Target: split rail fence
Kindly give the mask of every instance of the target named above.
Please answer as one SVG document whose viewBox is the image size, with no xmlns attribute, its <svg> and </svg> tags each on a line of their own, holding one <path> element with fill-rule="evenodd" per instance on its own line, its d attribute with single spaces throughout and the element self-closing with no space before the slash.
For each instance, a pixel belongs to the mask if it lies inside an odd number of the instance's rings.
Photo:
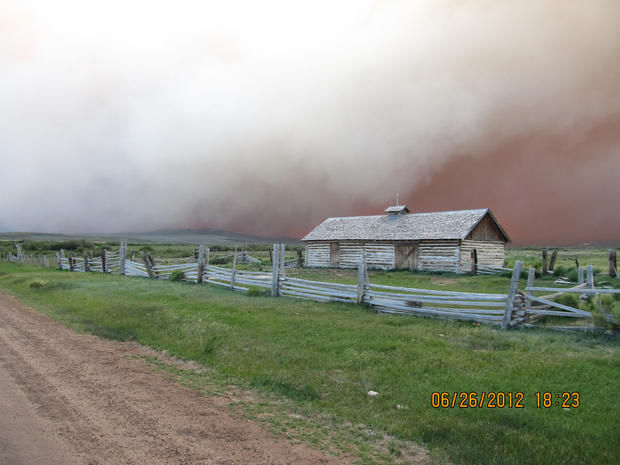
<svg viewBox="0 0 620 465">
<path fill-rule="evenodd" d="M 336 302 L 365 304 L 375 309 L 377 313 L 415 315 L 448 319 L 464 320 L 497 325 L 505 329 L 517 326 L 539 326 L 543 319 L 565 317 L 580 323 L 569 325 L 544 325 L 548 329 L 592 330 L 593 316 L 591 312 L 554 301 L 564 293 L 576 293 L 585 301 L 597 294 L 620 294 L 620 289 L 595 288 L 592 265 L 579 269 L 579 283 L 571 287 L 534 287 L 535 269 L 530 267 L 526 288 L 519 290 L 522 262 L 517 261 L 512 271 L 512 276 L 507 293 L 478 293 L 409 288 L 374 284 L 369 282 L 367 266 L 363 260 L 359 263 L 357 284 L 346 284 L 315 281 L 286 276 L 285 244 L 274 244 L 271 255 L 273 263 L 271 272 L 241 270 L 237 268 L 239 256 L 236 249 L 233 258 L 232 269 L 209 264 L 210 249 L 200 246 L 196 258 L 182 259 L 180 263 L 157 264 L 148 253 L 142 253 L 142 263 L 128 258 L 127 242 L 122 240 L 119 250 L 113 252 L 105 250 L 97 257 L 66 257 L 63 249 L 56 256 L 59 269 L 80 272 L 93 272 L 116 273 L 153 279 L 171 279 L 175 273 L 177 278 L 198 283 L 208 283 L 244 292 L 256 287 L 268 290 L 272 296 L 286 296 L 323 302 Z M 604 315 L 608 321 L 614 321 L 610 315 Z"/>
</svg>

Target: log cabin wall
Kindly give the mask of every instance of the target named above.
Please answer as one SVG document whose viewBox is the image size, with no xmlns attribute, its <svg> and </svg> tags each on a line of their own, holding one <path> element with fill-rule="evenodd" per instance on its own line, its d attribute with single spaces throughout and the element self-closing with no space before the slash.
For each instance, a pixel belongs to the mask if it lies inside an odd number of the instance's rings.
<svg viewBox="0 0 620 465">
<path fill-rule="evenodd" d="M 471 271 L 471 250 L 476 248 L 477 254 L 478 264 L 483 265 L 497 267 L 503 267 L 505 258 L 505 245 L 503 241 L 485 241 L 463 240 L 461 244 L 461 249 L 460 272 L 467 272 Z"/>
<path fill-rule="evenodd" d="M 350 242 L 308 242 L 306 245 L 306 266 L 311 267 L 325 267 L 336 266 L 342 268 L 356 268 L 364 255 L 368 268 L 391 269 L 395 268 L 394 244 L 389 243 L 371 242 Z M 338 255 L 334 256 L 336 250 Z"/>
<path fill-rule="evenodd" d="M 306 245 L 306 253 L 305 266 L 310 267 L 330 267 L 330 252 L 331 248 L 329 242 L 307 242 Z"/>
<path fill-rule="evenodd" d="M 505 244 L 500 241 L 481 241 L 463 240 L 460 245 L 457 240 L 451 241 L 422 241 L 415 245 L 408 244 L 416 249 L 413 255 L 399 266 L 404 269 L 416 269 L 422 271 L 445 271 L 452 272 L 456 271 L 459 263 L 458 272 L 469 272 L 471 268 L 471 249 L 477 249 L 478 263 L 482 265 L 503 267 L 505 257 Z M 306 247 L 306 267 L 325 267 L 356 268 L 364 254 L 368 268 L 385 269 L 395 269 L 397 260 L 396 253 L 402 244 L 375 242 L 347 242 L 307 242 Z M 332 251 L 337 251 L 337 257 L 333 256 Z"/>
<path fill-rule="evenodd" d="M 419 243 L 417 254 L 417 269 L 421 271 L 449 271 L 456 272 L 459 262 L 460 248 L 457 240 L 445 241 L 434 241 L 426 240 Z"/>
</svg>

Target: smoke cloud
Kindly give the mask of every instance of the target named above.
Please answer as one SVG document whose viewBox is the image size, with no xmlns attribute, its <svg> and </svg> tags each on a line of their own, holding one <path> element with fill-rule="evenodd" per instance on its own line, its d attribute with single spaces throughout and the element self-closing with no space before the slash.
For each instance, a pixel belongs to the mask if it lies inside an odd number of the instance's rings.
<svg viewBox="0 0 620 465">
<path fill-rule="evenodd" d="M 214 227 L 260 235 L 303 235 L 326 217 L 380 213 L 397 194 L 415 211 L 490 207 L 516 242 L 560 243 L 620 239 L 620 219 L 609 212 L 620 191 L 620 1 L 523 0 L 515 3 L 480 0 L 366 1 L 362 0 L 168 1 L 110 0 L 101 4 L 77 0 L 0 0 L 0 229 L 70 232 L 142 231 L 168 227 Z"/>
</svg>

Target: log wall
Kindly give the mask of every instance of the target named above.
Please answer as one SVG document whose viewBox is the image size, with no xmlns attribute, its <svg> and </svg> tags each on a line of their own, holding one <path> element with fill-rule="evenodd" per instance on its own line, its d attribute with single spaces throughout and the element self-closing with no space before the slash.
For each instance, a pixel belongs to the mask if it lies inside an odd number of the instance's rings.
<svg viewBox="0 0 620 465">
<path fill-rule="evenodd" d="M 504 267 L 505 247 L 503 241 L 484 241 L 462 240 L 460 247 L 457 240 L 447 241 L 422 241 L 416 246 L 415 259 L 419 271 L 430 271 L 469 272 L 471 268 L 471 249 L 477 249 L 478 263 L 485 266 Z M 307 242 L 306 247 L 306 267 L 322 267 L 337 266 L 341 268 L 356 268 L 364 255 L 368 268 L 394 269 L 396 265 L 395 260 L 395 244 L 376 242 L 340 242 L 338 248 L 338 264 L 332 263 L 331 256 L 332 246 L 330 242 Z"/>
<path fill-rule="evenodd" d="M 356 268 L 364 255 L 368 268 L 391 269 L 395 268 L 394 249 L 394 245 L 390 244 L 373 242 L 340 242 L 338 247 L 334 247 L 330 242 L 310 242 L 306 244 L 306 266 L 311 267 L 323 267 L 336 266 L 342 268 Z M 333 263 L 331 251 L 336 249 L 338 250 L 338 263 Z"/>
<path fill-rule="evenodd" d="M 457 265 L 459 262 L 459 248 L 458 241 L 421 241 L 418 246 L 417 254 L 417 269 L 421 271 L 448 271 L 457 272 Z"/>
<path fill-rule="evenodd" d="M 505 251 L 505 244 L 501 241 L 485 241 L 463 240 L 461 246 L 460 271 L 463 272 L 467 272 L 471 271 L 471 250 L 476 248 L 477 252 L 478 265 L 500 267 L 504 267 Z"/>
<path fill-rule="evenodd" d="M 307 242 L 306 245 L 306 255 L 305 266 L 310 267 L 330 267 L 330 242 Z"/>
</svg>

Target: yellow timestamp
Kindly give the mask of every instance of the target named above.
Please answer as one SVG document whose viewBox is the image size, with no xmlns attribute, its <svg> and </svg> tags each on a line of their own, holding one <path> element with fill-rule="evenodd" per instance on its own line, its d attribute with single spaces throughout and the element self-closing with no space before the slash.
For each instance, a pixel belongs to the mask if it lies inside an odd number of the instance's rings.
<svg viewBox="0 0 620 465">
<path fill-rule="evenodd" d="M 527 403 L 529 399 L 524 392 L 499 392 L 493 391 L 489 392 L 485 391 L 477 392 L 442 392 L 436 391 L 431 393 L 431 406 L 434 408 L 525 408 L 527 404 L 537 408 L 549 408 L 553 407 L 572 408 L 578 408 L 581 404 L 581 396 L 579 392 L 561 392 L 557 393 L 547 392 L 534 392 L 534 403 Z"/>
<path fill-rule="evenodd" d="M 565 408 L 578 408 L 581 404 L 581 396 L 579 392 L 562 392 L 558 393 L 546 392 L 536 392 L 535 395 L 537 408 L 549 408 L 555 406 Z"/>
</svg>

